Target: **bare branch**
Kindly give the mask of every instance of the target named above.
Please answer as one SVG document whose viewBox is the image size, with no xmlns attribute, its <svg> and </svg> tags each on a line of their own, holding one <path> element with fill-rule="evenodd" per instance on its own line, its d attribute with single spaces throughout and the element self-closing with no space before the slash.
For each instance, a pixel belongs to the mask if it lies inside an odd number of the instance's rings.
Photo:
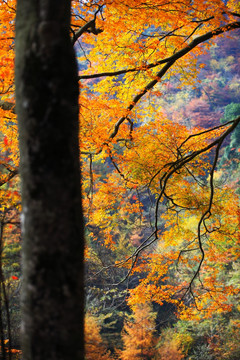
<svg viewBox="0 0 240 360">
<path fill-rule="evenodd" d="M 208 207 L 202 215 L 198 224 L 198 242 L 199 248 L 201 252 L 201 258 L 196 271 L 189 284 L 188 288 L 191 293 L 192 293 L 192 286 L 197 276 L 201 277 L 200 276 L 200 270 L 204 261 L 205 254 L 201 238 L 202 238 L 201 232 L 201 228 L 204 223 L 204 220 L 210 217 L 211 215 L 211 210 L 213 201 L 214 193 L 214 183 L 213 185 L 214 171 L 215 171 L 219 155 L 219 151 L 223 142 L 225 138 L 226 137 L 221 137 L 217 146 L 214 160 L 212 168 L 210 174 L 210 194 L 209 203 Z"/>
</svg>

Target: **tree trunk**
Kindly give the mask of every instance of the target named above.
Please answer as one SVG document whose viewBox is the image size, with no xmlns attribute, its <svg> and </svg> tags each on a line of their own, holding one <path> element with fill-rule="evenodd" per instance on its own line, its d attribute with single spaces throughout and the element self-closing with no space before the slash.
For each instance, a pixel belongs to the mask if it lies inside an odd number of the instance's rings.
<svg viewBox="0 0 240 360">
<path fill-rule="evenodd" d="M 16 26 L 16 105 L 19 126 L 22 192 L 23 273 L 22 308 L 22 343 L 24 360 L 75 360 L 84 359 L 83 342 L 83 315 L 84 301 L 83 278 L 84 274 L 83 263 L 83 222 L 81 202 L 78 133 L 78 85 L 76 61 L 69 34 L 71 0 L 18 0 Z"/>
</svg>

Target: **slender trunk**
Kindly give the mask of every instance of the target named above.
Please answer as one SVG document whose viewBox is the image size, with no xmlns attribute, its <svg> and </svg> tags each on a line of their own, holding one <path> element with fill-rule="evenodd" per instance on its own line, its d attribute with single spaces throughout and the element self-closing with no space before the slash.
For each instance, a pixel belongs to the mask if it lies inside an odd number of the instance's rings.
<svg viewBox="0 0 240 360">
<path fill-rule="evenodd" d="M 7 348 L 8 346 L 8 359 L 11 360 L 12 358 L 12 352 L 11 354 L 12 345 L 11 326 L 11 321 L 9 305 L 9 298 L 6 290 L 5 281 L 3 273 L 3 269 L 1 267 L 1 279 L 3 298 L 5 307 L 6 315 L 7 331 L 8 343 Z"/>
<path fill-rule="evenodd" d="M 1 356 L 2 360 L 6 360 L 6 353 L 4 339 L 3 316 L 3 307 L 2 302 L 3 304 L 2 297 L 3 293 L 2 288 L 2 278 L 0 275 L 0 330 L 1 348 Z M 2 246 L 3 230 L 3 223 L 1 220 L 0 225 L 0 274 L 2 274 L 2 250 L 3 244 Z"/>
<path fill-rule="evenodd" d="M 24 360 L 75 360 L 84 359 L 83 342 L 83 311 L 84 305 L 83 272 L 83 222 L 81 202 L 78 133 L 78 85 L 76 61 L 69 35 L 71 0 L 18 0 L 16 26 L 16 105 L 19 127 L 22 192 L 23 272 L 22 309 L 22 344 Z"/>
</svg>

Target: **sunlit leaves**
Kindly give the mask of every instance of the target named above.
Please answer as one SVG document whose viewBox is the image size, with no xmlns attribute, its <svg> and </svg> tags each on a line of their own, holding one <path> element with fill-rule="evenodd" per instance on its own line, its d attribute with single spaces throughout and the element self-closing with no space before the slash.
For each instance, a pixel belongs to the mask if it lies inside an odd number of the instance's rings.
<svg viewBox="0 0 240 360">
<path fill-rule="evenodd" d="M 85 344 L 86 360 L 90 360 L 94 359 L 99 360 L 109 360 L 112 358 L 111 357 L 104 344 L 101 338 L 100 331 L 100 327 L 97 322 L 97 320 L 94 316 L 89 313 L 86 315 L 85 324 Z"/>
<path fill-rule="evenodd" d="M 156 352 L 155 347 L 156 343 L 155 330 L 155 320 L 156 314 L 153 313 L 150 305 L 147 303 L 145 304 L 138 304 L 135 308 L 133 314 L 133 320 L 126 320 L 124 326 L 122 333 L 123 345 L 123 350 L 119 352 L 121 360 L 127 360 L 131 358 L 140 359 L 153 358 Z"/>
<path fill-rule="evenodd" d="M 219 1 L 142 1 L 138 0 L 72 1 L 71 33 L 78 59 L 80 83 L 80 128 L 79 139 L 81 155 L 83 203 L 86 223 L 88 247 L 87 260 L 100 268 L 103 263 L 95 248 L 99 246 L 112 256 L 114 264 L 128 271 L 135 280 L 135 286 L 131 289 L 128 303 L 135 309 L 137 304 L 153 301 L 159 304 L 170 302 L 182 317 L 198 316 L 199 308 L 208 316 L 213 312 L 231 310 L 231 297 L 237 294 L 237 285 L 224 277 L 228 267 L 237 263 L 239 254 L 239 207 L 233 184 L 229 187 L 212 167 L 217 146 L 207 147 L 221 137 L 227 126 L 210 131 L 206 128 L 213 119 L 208 116 L 212 104 L 205 99 L 211 98 L 214 89 L 222 86 L 222 79 L 216 77 L 214 73 L 206 80 L 206 94 L 190 100 L 189 94 L 176 93 L 183 88 L 196 90 L 198 86 L 198 75 L 205 65 L 197 60 L 214 44 L 214 36 L 230 29 L 230 24 L 239 20 L 233 12 L 239 10 L 236 0 L 227 2 Z M 19 207 L 20 200 L 16 175 L 19 164 L 18 141 L 13 93 L 14 32 L 15 0 L 0 1 L 1 34 L 0 63 L 0 133 L 1 156 L 0 162 L 1 202 L 1 212 L 12 206 Z M 211 60 L 210 70 L 232 69 L 234 57 L 229 55 L 225 61 Z M 228 87 L 235 95 L 238 90 L 238 80 L 237 76 Z M 216 124 L 221 116 L 220 111 L 214 120 Z M 89 326 L 95 327 L 94 322 L 90 316 Z M 168 94 L 173 87 L 176 94 Z M 216 30 L 221 26 L 226 26 L 222 31 Z M 183 111 L 183 104 L 189 104 Z M 98 332 L 95 337 L 100 341 Z"/>
</svg>

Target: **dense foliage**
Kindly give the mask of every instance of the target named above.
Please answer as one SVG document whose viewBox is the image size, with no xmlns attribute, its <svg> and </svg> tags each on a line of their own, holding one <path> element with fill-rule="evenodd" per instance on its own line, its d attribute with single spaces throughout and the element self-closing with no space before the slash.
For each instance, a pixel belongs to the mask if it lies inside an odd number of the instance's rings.
<svg viewBox="0 0 240 360">
<path fill-rule="evenodd" d="M 171 1 L 155 0 L 143 2 L 139 0 L 72 1 L 72 23 L 71 32 L 79 67 L 80 143 L 81 155 L 83 200 L 86 228 L 86 359 L 224 359 L 238 360 L 240 356 L 238 342 L 240 325 L 238 300 L 239 296 L 239 163 L 240 79 L 238 50 L 239 46 L 239 5 L 237 1 Z M 18 172 L 19 164 L 18 135 L 15 110 L 14 89 L 14 38 L 15 0 L 0 0 L 0 147 L 0 235 L 0 280 L 1 292 L 0 331 L 2 355 L 6 358 L 10 349 L 19 348 L 19 292 L 21 277 L 19 254 L 21 243 L 19 214 L 21 210 L 21 201 Z"/>
</svg>

